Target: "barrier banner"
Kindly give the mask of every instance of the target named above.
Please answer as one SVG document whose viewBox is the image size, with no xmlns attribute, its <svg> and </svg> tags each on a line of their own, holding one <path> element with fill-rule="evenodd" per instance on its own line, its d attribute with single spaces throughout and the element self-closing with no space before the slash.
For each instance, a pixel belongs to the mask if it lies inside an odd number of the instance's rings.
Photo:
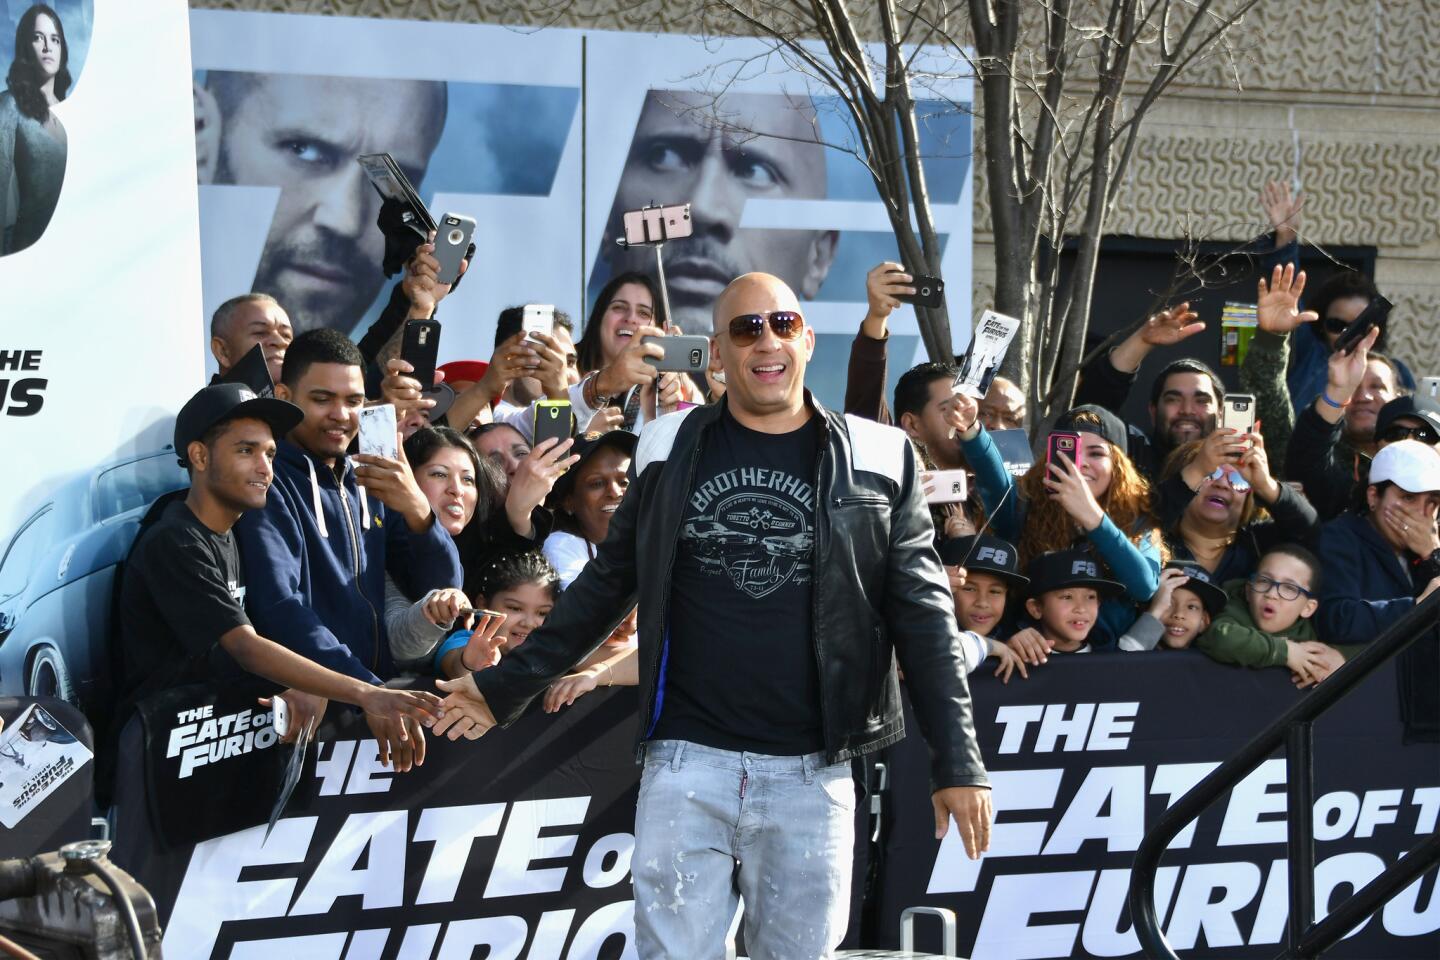
<svg viewBox="0 0 1440 960">
<path fill-rule="evenodd" d="M 267 837 L 265 824 L 167 854 L 146 842 L 144 821 L 124 812 L 117 823 L 116 860 L 150 890 L 163 917 L 166 959 L 225 958 L 469 958 L 477 947 L 488 947 L 487 957 L 634 957 L 632 891 L 629 878 L 638 769 L 634 761 L 635 693 L 632 688 L 591 694 L 555 717 L 533 710 L 512 727 L 471 742 L 431 738 L 424 766 L 396 775 L 375 763 L 375 743 L 363 720 L 347 707 L 332 705 L 288 807 Z"/>
<path fill-rule="evenodd" d="M 942 844 L 934 841 L 926 753 L 917 735 L 886 752 L 891 790 L 879 928 L 885 945 L 895 946 L 900 910 L 918 904 L 950 907 L 959 917 L 959 955 L 979 959 L 1140 957 L 1126 904 L 1132 859 L 1148 823 L 1299 698 L 1285 670 L 1243 670 L 1216 664 L 1197 653 L 1167 652 L 1145 655 L 1120 653 L 1058 658 L 1003 686 L 985 666 L 971 676 L 981 746 L 992 779 L 997 816 L 990 853 L 978 863 L 968 860 L 953 828 Z M 1434 743 L 1403 745 L 1393 663 L 1372 676 L 1315 725 L 1316 918 L 1435 830 L 1440 804 L 1440 748 Z M 1269 759 L 1178 836 L 1162 863 L 1156 882 L 1156 902 L 1170 944 L 1185 957 L 1274 957 L 1284 939 L 1288 912 L 1284 759 Z M 1440 956 L 1440 899 L 1432 869 L 1326 956 L 1362 959 Z M 939 950 L 938 934 L 921 926 L 916 949 Z"/>
</svg>

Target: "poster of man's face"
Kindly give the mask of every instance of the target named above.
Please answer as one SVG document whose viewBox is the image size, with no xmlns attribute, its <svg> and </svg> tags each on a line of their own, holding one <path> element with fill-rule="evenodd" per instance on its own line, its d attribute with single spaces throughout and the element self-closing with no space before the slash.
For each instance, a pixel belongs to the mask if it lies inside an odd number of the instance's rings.
<svg viewBox="0 0 1440 960">
<path fill-rule="evenodd" d="M 745 273 L 762 270 L 780 276 L 804 299 L 814 299 L 834 260 L 839 235 L 837 230 L 745 229 L 740 224 L 748 199 L 824 199 L 827 190 L 826 153 L 810 98 L 783 94 L 730 94 L 717 97 L 693 92 L 650 90 L 646 95 L 608 221 L 602 254 L 611 275 L 630 271 L 655 272 L 654 250 L 646 247 L 625 247 L 614 242 L 624 234 L 620 223 L 624 212 L 652 204 L 690 203 L 694 236 L 666 245 L 664 264 L 674 322 L 689 332 L 710 329 L 712 303 L 728 282 Z"/>
<path fill-rule="evenodd" d="M 490 358 L 495 318 L 504 307 L 552 302 L 583 324 L 602 288 L 619 272 L 657 273 L 654 249 L 621 245 L 623 214 L 650 205 L 690 204 L 694 235 L 664 244 L 664 269 L 673 321 L 692 334 L 710 331 L 714 299 L 728 282 L 747 271 L 775 273 L 796 291 L 819 341 L 809 379 L 827 403 L 840 404 L 848 345 L 865 308 L 865 273 L 879 261 L 897 258 L 895 237 L 866 167 L 845 149 L 856 137 L 836 99 L 777 64 L 716 87 L 705 77 L 707 67 L 765 51 L 751 40 L 709 44 L 690 37 L 551 29 L 523 35 L 500 27 L 199 10 L 191 12 L 204 291 L 207 313 L 228 298 L 254 290 L 274 295 L 291 317 L 296 332 L 327 325 L 359 338 L 380 312 L 395 279 L 383 276 L 384 241 L 376 224 L 379 198 L 354 160 L 364 153 L 390 152 L 436 217 L 453 212 L 476 218 L 476 259 L 462 284 L 441 305 L 441 360 Z M 969 329 L 969 85 L 963 83 L 924 105 L 920 136 L 943 249 L 942 266 L 962 343 Z M 891 317 L 890 362 L 896 376 L 914 362 L 920 340 L 912 311 L 904 307 Z"/>
<path fill-rule="evenodd" d="M 444 82 L 211 71 L 196 96 L 202 182 L 255 186 L 279 186 L 281 193 L 251 290 L 273 295 L 289 313 L 297 333 L 317 327 L 333 327 L 349 332 L 376 296 L 383 281 L 384 240 L 376 225 L 380 199 L 355 160 L 362 154 L 389 152 L 413 184 L 422 182 L 446 121 L 447 93 Z"/>
</svg>

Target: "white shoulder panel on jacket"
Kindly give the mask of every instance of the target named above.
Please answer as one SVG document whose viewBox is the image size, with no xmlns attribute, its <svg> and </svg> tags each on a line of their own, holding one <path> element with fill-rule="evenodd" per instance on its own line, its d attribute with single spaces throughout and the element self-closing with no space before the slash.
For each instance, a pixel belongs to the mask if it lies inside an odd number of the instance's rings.
<svg viewBox="0 0 1440 960">
<path fill-rule="evenodd" d="M 855 469 L 887 476 L 898 484 L 903 481 L 906 445 L 910 442 L 902 430 L 851 414 L 846 414 L 845 418 L 849 431 Z"/>
<path fill-rule="evenodd" d="M 679 427 L 694 408 L 690 408 L 683 411 L 665 415 L 644 424 L 640 434 L 635 456 L 634 468 L 635 476 L 640 476 L 651 463 L 667 460 L 672 447 Z"/>
</svg>

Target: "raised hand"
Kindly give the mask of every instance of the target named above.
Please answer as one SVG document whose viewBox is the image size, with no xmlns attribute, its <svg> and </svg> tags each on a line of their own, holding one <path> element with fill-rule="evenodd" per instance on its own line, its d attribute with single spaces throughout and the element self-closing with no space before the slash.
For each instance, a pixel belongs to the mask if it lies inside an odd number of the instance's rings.
<svg viewBox="0 0 1440 960">
<path fill-rule="evenodd" d="M 883 324 L 892 312 L 903 304 L 897 297 L 903 295 L 913 295 L 916 291 L 912 285 L 913 278 L 900 263 L 886 260 L 868 271 L 866 278 L 866 289 L 868 306 L 867 323 Z"/>
<path fill-rule="evenodd" d="M 465 646 L 460 653 L 460 661 L 465 670 L 475 672 L 497 665 L 501 657 L 502 640 L 497 640 L 495 634 L 507 618 L 505 614 L 492 611 L 475 611 L 478 617 Z"/>
<path fill-rule="evenodd" d="M 1287 246 L 1296 238 L 1300 222 L 1300 216 L 1305 200 L 1303 190 L 1292 195 L 1289 184 L 1283 181 L 1267 181 L 1262 188 L 1260 200 L 1276 238 L 1276 248 Z"/>
<path fill-rule="evenodd" d="M 402 438 L 397 435 L 397 460 L 369 454 L 356 454 L 353 458 L 357 464 L 355 471 L 357 482 L 388 507 L 401 515 L 412 531 L 421 532 L 427 528 L 433 517 L 433 512 L 428 500 L 417 484 L 406 457 Z"/>
<path fill-rule="evenodd" d="M 470 602 L 462 590 L 452 588 L 434 590 L 424 601 L 421 614 L 432 624 L 439 627 L 445 627 L 451 624 L 466 610 L 470 609 Z"/>
<path fill-rule="evenodd" d="M 404 420 L 409 414 L 417 410 L 427 410 L 435 406 L 435 399 L 422 396 L 422 390 L 426 386 L 410 375 L 414 372 L 414 367 L 406 361 L 397 357 L 386 361 L 385 368 L 386 373 L 381 385 L 382 400 L 393 404 L 396 409 L 397 423 Z M 434 383 L 439 384 L 444 378 L 443 371 L 436 370 Z"/>
<path fill-rule="evenodd" d="M 1303 270 L 1296 274 L 1294 264 L 1276 265 L 1268 284 L 1263 276 L 1258 281 L 1257 304 L 1257 325 L 1259 330 L 1278 335 L 1288 334 L 1301 324 L 1316 321 L 1319 315 L 1313 311 L 1301 312 L 1297 307 L 1306 282 L 1306 275 Z"/>
<path fill-rule="evenodd" d="M 411 318 L 428 318 L 432 316 L 437 305 L 451 290 L 453 284 L 443 284 L 438 282 L 439 261 L 434 255 L 435 248 L 434 243 L 435 235 L 432 231 L 427 242 L 419 246 L 411 260 L 406 264 L 402 288 L 412 307 L 410 314 Z M 468 260 L 462 260 L 458 276 L 463 274 L 468 267 Z"/>
<path fill-rule="evenodd" d="M 532 534 L 531 514 L 548 496 L 559 477 L 579 461 L 578 455 L 566 455 L 573 445 L 573 439 L 569 438 L 559 441 L 552 438 L 541 442 L 520 462 L 511 478 L 505 504 L 507 518 L 516 534 L 529 538 Z"/>
<path fill-rule="evenodd" d="M 614 360 L 596 374 L 595 388 L 601 397 L 614 397 L 634 386 L 643 386 L 651 383 L 660 375 L 655 367 L 645 362 L 645 358 L 662 359 L 665 351 L 658 343 L 646 342 L 646 337 L 665 337 L 666 331 L 653 325 L 643 325 L 636 328 L 629 342 Z"/>
<path fill-rule="evenodd" d="M 941 406 L 942 418 L 946 424 L 953 432 L 951 437 L 964 437 L 968 438 L 978 419 L 979 411 L 979 400 L 958 391 L 944 401 Z"/>
<path fill-rule="evenodd" d="M 1167 568 L 1162 570 L 1158 587 L 1150 602 L 1148 613 L 1158 620 L 1163 619 L 1169 612 L 1171 608 L 1175 589 L 1184 585 L 1190 578 L 1182 570 L 1175 568 Z"/>
<path fill-rule="evenodd" d="M 1103 522 L 1104 513 L 1084 476 L 1070 459 L 1063 454 L 1058 454 L 1057 459 L 1048 464 L 1048 474 L 1042 481 L 1050 495 L 1085 532 L 1093 531 Z"/>
<path fill-rule="evenodd" d="M 1341 404 L 1348 404 L 1352 396 L 1363 380 L 1368 362 L 1369 353 L 1380 333 L 1379 327 L 1373 327 L 1349 353 L 1337 351 L 1331 354 L 1327 363 L 1327 385 L 1324 392 L 1330 399 Z"/>
<path fill-rule="evenodd" d="M 1175 345 L 1206 329 L 1205 324 L 1198 321 L 1198 314 L 1190 309 L 1190 304 L 1186 302 L 1159 312 L 1148 318 L 1145 325 L 1139 331 L 1142 341 L 1150 347 Z"/>
</svg>

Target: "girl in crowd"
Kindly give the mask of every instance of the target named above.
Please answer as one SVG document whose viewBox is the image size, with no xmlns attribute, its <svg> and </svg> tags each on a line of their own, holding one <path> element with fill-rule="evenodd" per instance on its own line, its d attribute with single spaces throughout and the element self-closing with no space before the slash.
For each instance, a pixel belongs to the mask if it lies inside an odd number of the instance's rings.
<svg viewBox="0 0 1440 960">
<path fill-rule="evenodd" d="M 1227 428 L 1216 428 L 1208 438 L 1179 446 L 1167 459 L 1162 475 L 1162 522 L 1168 549 L 1176 559 L 1196 563 L 1220 583 L 1248 578 L 1265 552 L 1279 543 L 1311 544 L 1318 531 L 1317 513 L 1304 496 L 1271 476 L 1263 438 L 1258 432 L 1242 436 Z"/>
<path fill-rule="evenodd" d="M 647 325 L 667 330 L 667 320 L 660 306 L 663 302 L 655 283 L 645 273 L 629 272 L 615 276 L 603 287 L 586 322 L 583 334 L 576 346 L 579 370 L 584 375 L 618 364 L 624 351 L 638 349 L 633 340 L 638 328 Z M 639 433 L 640 425 L 656 418 L 656 385 L 633 387 L 611 401 L 623 411 L 622 429 Z M 690 378 L 666 372 L 657 379 L 661 412 L 673 408 L 678 401 L 700 404 L 705 402 L 703 394 Z"/>
<path fill-rule="evenodd" d="M 486 565 L 480 573 L 481 590 L 474 598 L 475 621 L 472 626 L 455 631 L 436 648 L 433 657 L 434 673 L 452 679 L 466 673 L 489 668 L 522 643 L 545 622 L 559 594 L 558 574 L 539 552 L 502 555 Z"/>
<path fill-rule="evenodd" d="M 449 427 L 426 427 L 411 435 L 403 446 L 417 484 L 433 508 L 436 522 L 458 540 L 473 528 L 483 528 L 500 497 L 500 473 L 487 461 L 483 461 L 467 439 Z M 385 619 L 392 656 L 401 668 L 426 658 L 444 636 L 461 611 L 470 608 L 464 592 L 454 588 L 433 590 L 413 604 L 387 575 Z"/>
<path fill-rule="evenodd" d="M 1017 482 L 1010 476 L 994 443 L 973 420 L 962 435 L 962 451 L 976 472 L 986 507 L 995 513 L 992 526 L 999 537 L 1017 543 L 1022 564 L 1042 554 L 1081 546 L 1097 557 L 1108 575 L 1125 586 L 1125 595 L 1105 599 L 1088 642 L 1096 649 L 1111 649 L 1136 618 L 1136 605 L 1150 600 L 1158 586 L 1164 551 L 1162 537 L 1151 515 L 1149 486 L 1126 455 L 1127 437 L 1125 425 L 1107 409 L 1086 405 L 1071 410 L 1056 421 L 1052 431 L 1079 434 L 1080 466 L 1061 455 L 1055 463 L 1040 460 Z M 1016 650 L 1028 664 L 1043 662 L 1045 651 L 1031 647 Z"/>
<path fill-rule="evenodd" d="M 603 434 L 590 434 L 575 441 L 577 465 L 557 481 L 549 501 L 555 512 L 555 529 L 544 542 L 544 553 L 558 572 L 563 587 L 568 587 L 584 567 L 595 555 L 596 549 L 608 533 L 611 518 L 621 502 L 628 484 L 627 472 L 637 443 L 637 436 L 625 431 L 613 431 Z"/>
<path fill-rule="evenodd" d="M 22 14 L 16 28 L 13 61 L 6 76 L 7 88 L 0 96 L 0 255 L 30 247 L 45 231 L 58 201 L 67 161 L 67 136 L 52 108 L 67 96 L 72 80 L 69 70 L 69 47 L 59 15 L 46 4 L 36 4 Z M 18 203 L 13 210 L 8 206 L 12 195 Z"/>
</svg>

